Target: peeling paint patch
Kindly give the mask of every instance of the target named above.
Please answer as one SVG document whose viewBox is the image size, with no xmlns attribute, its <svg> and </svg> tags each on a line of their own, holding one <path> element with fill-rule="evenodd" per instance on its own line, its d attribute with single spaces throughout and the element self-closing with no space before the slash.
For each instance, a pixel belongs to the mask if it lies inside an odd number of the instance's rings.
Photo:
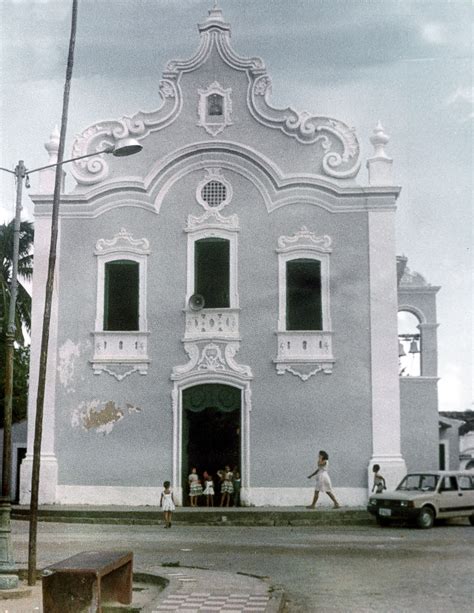
<svg viewBox="0 0 474 613">
<path fill-rule="evenodd" d="M 93 430 L 104 435 L 109 434 L 117 423 L 122 420 L 128 410 L 128 414 L 141 412 L 141 408 L 137 406 L 127 403 L 125 409 L 120 408 L 115 402 L 110 400 L 105 402 L 96 399 L 92 399 L 94 400 L 81 402 L 77 408 L 73 411 L 71 422 L 73 427 L 79 427 L 86 431 Z"/>
<path fill-rule="evenodd" d="M 126 404 L 126 408 L 128 409 L 128 413 L 130 414 L 134 413 L 141 412 L 141 408 L 137 406 L 127 403 Z"/>
<path fill-rule="evenodd" d="M 80 343 L 74 344 L 72 340 L 68 339 L 59 349 L 59 358 L 58 369 L 60 382 L 68 392 L 75 391 L 71 386 L 74 377 L 75 361 L 80 355 Z"/>
</svg>

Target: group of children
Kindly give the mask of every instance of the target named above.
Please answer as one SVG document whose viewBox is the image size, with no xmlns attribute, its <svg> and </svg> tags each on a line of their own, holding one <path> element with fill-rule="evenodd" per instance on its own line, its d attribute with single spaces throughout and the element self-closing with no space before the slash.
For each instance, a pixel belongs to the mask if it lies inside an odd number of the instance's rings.
<svg viewBox="0 0 474 613">
<path fill-rule="evenodd" d="M 226 506 L 229 507 L 232 501 L 234 506 L 240 506 L 240 483 L 241 485 L 240 474 L 235 467 L 232 471 L 228 465 L 224 469 L 217 471 L 217 476 L 219 480 L 220 498 L 220 507 Z M 214 497 L 216 493 L 213 476 L 206 471 L 204 471 L 201 479 L 197 473 L 197 469 L 193 467 L 188 478 L 190 506 L 194 507 L 198 506 L 199 496 L 206 496 L 206 506 L 214 506 Z"/>
<path fill-rule="evenodd" d="M 190 505 L 194 507 L 198 506 L 198 500 L 201 495 L 206 496 L 206 506 L 214 506 L 214 501 L 215 491 L 213 477 L 205 470 L 201 479 L 197 473 L 197 469 L 193 467 L 188 477 Z M 241 482 L 240 475 L 236 468 L 232 471 L 229 466 L 225 466 L 225 470 L 218 470 L 217 474 L 220 484 L 220 491 L 221 495 L 220 502 L 221 507 L 225 506 L 229 507 L 232 500 L 234 506 L 240 506 L 240 486 Z M 176 507 L 172 491 L 170 485 L 170 481 L 163 482 L 163 489 L 160 500 L 160 505 L 164 514 L 164 528 L 170 528 L 172 513 Z M 203 489 L 202 482 L 205 484 Z"/>
<path fill-rule="evenodd" d="M 214 499 L 215 493 L 213 477 L 205 470 L 202 477 L 204 489 L 196 468 L 193 467 L 188 477 L 190 505 L 196 508 L 200 495 L 206 496 L 206 506 L 214 506 Z M 232 471 L 228 465 L 224 470 L 218 470 L 217 474 L 220 482 L 220 505 L 229 507 L 232 499 L 234 506 L 240 506 L 240 476 L 236 468 Z M 328 454 L 324 451 L 319 451 L 318 467 L 308 478 L 316 476 L 316 485 L 312 503 L 308 508 L 314 509 L 320 492 L 325 492 L 333 502 L 335 508 L 341 507 L 332 491 L 332 487 L 328 472 Z M 160 504 L 164 513 L 165 528 L 171 528 L 171 514 L 176 509 L 169 481 L 165 481 L 163 485 L 163 491 L 161 495 Z M 381 493 L 386 489 L 385 479 L 380 473 L 380 467 L 377 463 L 373 467 L 374 478 L 372 492 Z"/>
</svg>

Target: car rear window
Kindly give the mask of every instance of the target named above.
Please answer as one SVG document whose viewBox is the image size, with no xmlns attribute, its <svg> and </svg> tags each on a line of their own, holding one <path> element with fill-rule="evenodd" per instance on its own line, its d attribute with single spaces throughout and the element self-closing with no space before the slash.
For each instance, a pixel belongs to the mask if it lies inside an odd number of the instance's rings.
<svg viewBox="0 0 474 613">
<path fill-rule="evenodd" d="M 461 490 L 470 490 L 474 489 L 474 478 L 469 476 L 459 476 L 458 478 L 459 486 Z"/>
</svg>

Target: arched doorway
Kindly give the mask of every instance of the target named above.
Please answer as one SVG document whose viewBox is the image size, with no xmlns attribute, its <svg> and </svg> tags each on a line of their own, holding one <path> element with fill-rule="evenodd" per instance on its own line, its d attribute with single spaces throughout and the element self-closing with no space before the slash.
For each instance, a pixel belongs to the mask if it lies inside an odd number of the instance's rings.
<svg viewBox="0 0 474 613">
<path fill-rule="evenodd" d="M 217 471 L 228 465 L 232 468 L 236 467 L 241 471 L 241 401 L 242 389 L 219 383 L 197 385 L 184 389 L 182 395 L 182 406 L 183 410 L 182 425 L 182 475 L 183 493 L 187 498 L 187 479 L 192 467 L 196 467 L 199 476 L 205 471 L 213 475 L 215 485 L 217 485 Z"/>
</svg>

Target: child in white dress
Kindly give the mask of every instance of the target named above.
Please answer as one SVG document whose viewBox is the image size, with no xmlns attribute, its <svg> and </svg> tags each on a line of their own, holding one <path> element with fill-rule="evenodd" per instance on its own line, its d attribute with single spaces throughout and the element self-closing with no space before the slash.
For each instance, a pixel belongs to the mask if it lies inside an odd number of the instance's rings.
<svg viewBox="0 0 474 613">
<path fill-rule="evenodd" d="M 174 501 L 173 494 L 170 488 L 170 481 L 165 481 L 163 484 L 163 491 L 161 495 L 160 504 L 164 513 L 165 528 L 171 528 L 171 519 L 172 513 L 175 509 L 175 505 Z"/>
<path fill-rule="evenodd" d="M 340 505 L 332 491 L 332 486 L 328 471 L 328 453 L 322 450 L 319 452 L 318 467 L 308 478 L 310 478 L 316 475 L 315 490 L 312 503 L 306 508 L 314 509 L 316 505 L 319 496 L 319 492 L 325 492 L 334 503 L 334 508 L 340 508 Z"/>
<path fill-rule="evenodd" d="M 206 497 L 206 506 L 214 506 L 214 494 L 215 494 L 213 481 L 212 477 L 213 476 L 208 474 L 206 479 L 204 482 L 205 488 L 203 492 L 203 493 Z"/>
</svg>

